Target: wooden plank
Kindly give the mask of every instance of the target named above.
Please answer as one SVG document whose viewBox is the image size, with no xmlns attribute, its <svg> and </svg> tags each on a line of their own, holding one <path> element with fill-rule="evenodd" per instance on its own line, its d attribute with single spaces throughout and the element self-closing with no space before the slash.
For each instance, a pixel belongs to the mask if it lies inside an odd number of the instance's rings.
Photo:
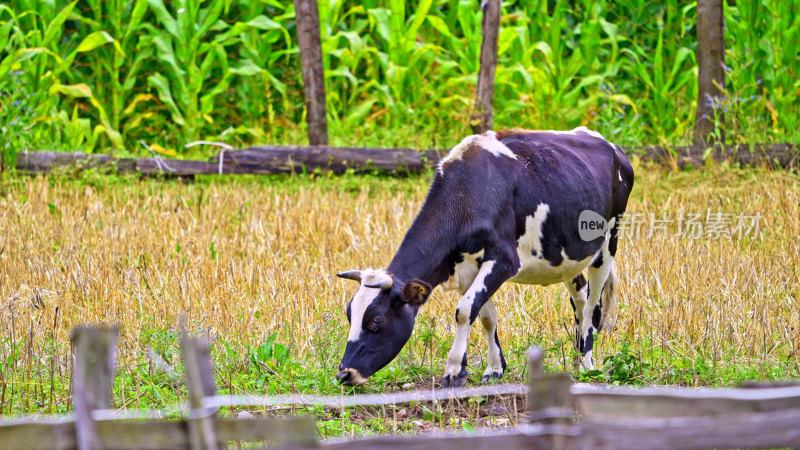
<svg viewBox="0 0 800 450">
<path fill-rule="evenodd" d="M 694 131 L 694 145 L 703 148 L 708 147 L 709 139 L 717 126 L 719 135 L 716 140 L 724 143 L 724 115 L 722 109 L 722 103 L 726 98 L 723 90 L 725 85 L 724 28 L 723 0 L 697 0 L 697 50 L 698 76 L 698 95 Z"/>
<path fill-rule="evenodd" d="M 14 450 L 21 449 L 38 450 L 61 449 L 76 449 L 75 428 L 74 420 L 53 420 L 27 423 L 0 424 L 0 450 Z"/>
<path fill-rule="evenodd" d="M 530 415 L 530 422 L 548 426 L 562 427 L 568 424 L 568 420 L 576 413 L 570 389 L 572 382 L 571 376 L 566 373 L 560 373 L 549 375 L 543 375 L 542 361 L 544 353 L 540 347 L 532 347 L 528 354 L 528 360 L 530 377 L 528 399 L 527 405 Z M 567 448 L 567 443 L 564 436 L 560 434 L 553 434 L 550 439 L 550 446 L 555 449 Z"/>
<path fill-rule="evenodd" d="M 149 420 L 145 421 L 98 421 L 98 429 L 101 439 L 104 448 L 123 449 L 189 449 L 189 444 L 187 426 L 187 422 L 179 421 Z"/>
<path fill-rule="evenodd" d="M 371 405 L 375 406 L 396 404 L 421 401 L 437 401 L 455 399 L 463 399 L 481 396 L 508 395 L 523 395 L 528 393 L 528 387 L 521 384 L 498 384 L 486 386 L 429 390 L 421 390 L 406 392 L 394 392 L 386 394 L 364 394 L 349 396 L 320 396 L 296 394 L 288 395 L 253 396 L 248 395 L 230 396 L 217 396 L 206 399 L 204 404 L 208 407 L 241 406 L 256 406 L 260 407 L 280 405 L 316 405 L 334 408 Z"/>
<path fill-rule="evenodd" d="M 551 449 L 550 436 L 531 436 L 518 432 L 499 432 L 473 435 L 461 434 L 431 434 L 411 436 L 384 436 L 335 442 L 323 445 L 322 448 L 327 449 L 357 450 L 362 449 L 415 449 L 448 450 L 452 449 L 465 450 L 472 450 Z"/>
<path fill-rule="evenodd" d="M 229 418 L 215 420 L 215 428 L 219 442 L 223 443 L 227 441 L 269 441 L 279 446 L 310 447 L 315 447 L 319 446 L 318 432 L 314 421 L 309 418 L 258 418 L 238 419 Z"/>
<path fill-rule="evenodd" d="M 471 115 L 470 122 L 473 132 L 477 134 L 483 133 L 491 129 L 493 125 L 493 97 L 497 59 L 499 29 L 501 10 L 501 0 L 483 0 L 481 6 L 483 10 L 482 27 L 482 43 L 480 57 L 480 66 L 474 104 L 475 109 Z"/>
<path fill-rule="evenodd" d="M 612 423 L 585 421 L 569 427 L 559 428 L 552 426 L 523 426 L 512 432 L 500 432 L 474 435 L 456 434 L 434 434 L 411 436 L 385 436 L 328 443 L 322 447 L 335 449 L 390 448 L 458 448 L 462 450 L 472 449 L 527 448 L 559 448 L 552 445 L 554 435 L 560 432 L 564 448 L 620 449 L 760 447 L 796 447 L 800 445 L 800 408 L 780 411 L 711 417 L 631 420 L 618 420 Z M 103 421 L 98 423 L 103 448 L 188 448 L 185 422 L 150 421 Z M 285 446 L 315 447 L 316 432 L 310 420 L 294 419 L 219 419 L 217 425 L 219 444 L 237 440 L 265 440 Z M 32 449 L 75 448 L 75 433 L 72 421 L 51 421 L 46 422 L 0 425 L 0 449 L 28 448 Z"/>
<path fill-rule="evenodd" d="M 240 419 L 228 418 L 222 419 L 216 418 L 215 423 L 217 446 L 232 441 L 267 441 L 281 446 L 314 447 L 319 445 L 318 434 L 314 421 L 308 418 L 260 418 Z M 101 448 L 130 449 L 159 449 L 168 448 L 189 449 L 188 421 L 154 420 L 120 420 L 98 421 L 97 426 Z M 36 421 L 0 425 L 0 450 L 11 449 L 72 449 L 77 447 L 74 420 L 40 420 Z"/>
<path fill-rule="evenodd" d="M 572 384 L 572 377 L 567 373 L 560 373 L 549 375 L 543 375 L 542 363 L 543 351 L 538 347 L 533 347 L 529 352 L 528 359 L 529 363 L 530 377 L 527 408 L 536 420 L 548 424 L 565 424 L 564 419 L 574 415 L 575 408 L 570 388 Z M 547 417 L 542 414 L 536 414 L 546 410 L 552 412 L 551 417 Z"/>
<path fill-rule="evenodd" d="M 74 350 L 75 360 L 73 368 L 72 384 L 76 434 L 77 448 L 83 450 L 98 449 L 102 448 L 96 424 L 91 413 L 96 409 L 106 409 L 111 405 L 114 370 L 114 357 L 118 333 L 118 328 L 82 327 L 77 327 L 72 332 L 70 339 Z"/>
<path fill-rule="evenodd" d="M 184 335 L 181 339 L 181 351 L 185 374 L 185 380 L 189 402 L 191 408 L 188 426 L 190 448 L 195 449 L 212 450 L 217 448 L 217 440 L 215 436 L 214 422 L 216 409 L 204 407 L 204 398 L 213 396 L 215 391 L 210 355 L 209 343 L 207 339 L 201 338 L 195 338 Z M 185 319 L 181 319 L 184 324 Z"/>
<path fill-rule="evenodd" d="M 326 105 L 324 70 L 321 48 L 320 29 L 317 0 L 294 0 L 297 35 L 301 62 L 309 140 L 309 145 L 327 145 L 328 141 L 327 132 Z"/>
<path fill-rule="evenodd" d="M 797 408 L 800 403 L 800 386 L 753 389 L 710 389 L 706 390 L 680 387 L 662 388 L 602 387 L 585 384 L 575 384 L 571 389 L 581 415 L 588 420 L 597 421 L 610 421 L 626 418 L 667 418 L 707 416 L 712 415 L 775 411 L 792 408 Z"/>
<path fill-rule="evenodd" d="M 581 431 L 577 448 L 596 449 L 626 449 L 701 448 L 757 448 L 784 447 L 795 448 L 800 447 L 800 409 L 727 416 L 647 420 L 619 420 L 612 422 L 596 423 L 588 420 L 580 423 Z"/>
</svg>

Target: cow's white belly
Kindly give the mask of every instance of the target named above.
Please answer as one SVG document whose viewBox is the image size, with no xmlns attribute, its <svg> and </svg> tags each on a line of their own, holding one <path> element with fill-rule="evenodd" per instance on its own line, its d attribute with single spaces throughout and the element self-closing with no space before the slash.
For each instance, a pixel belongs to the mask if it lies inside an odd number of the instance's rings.
<svg viewBox="0 0 800 450">
<path fill-rule="evenodd" d="M 547 285 L 572 279 L 587 267 L 593 259 L 593 254 L 581 260 L 573 260 L 567 257 L 562 248 L 561 254 L 563 259 L 559 265 L 553 265 L 542 255 L 542 226 L 546 219 L 549 212 L 549 204 L 540 203 L 532 216 L 526 217 L 526 223 L 525 234 L 520 237 L 517 242 L 517 253 L 520 264 L 517 272 L 509 281 L 526 284 L 532 284 Z"/>
<path fill-rule="evenodd" d="M 547 285 L 560 282 L 571 280 L 589 266 L 595 255 L 591 255 L 581 260 L 573 260 L 568 258 L 562 249 L 562 255 L 563 259 L 561 264 L 554 266 L 547 260 L 543 258 L 534 256 L 529 252 L 527 256 L 520 254 L 520 267 L 515 275 L 508 280 L 510 281 L 525 284 Z"/>
<path fill-rule="evenodd" d="M 520 264 L 515 274 L 508 281 L 525 284 L 547 285 L 571 280 L 589 266 L 596 255 L 590 255 L 583 259 L 577 260 L 570 259 L 562 248 L 561 252 L 562 260 L 558 265 L 554 265 L 543 257 L 542 246 L 542 226 L 546 219 L 549 212 L 549 205 L 542 203 L 537 208 L 533 215 L 526 217 L 526 227 L 525 232 L 517 241 L 517 254 Z M 454 266 L 454 274 L 440 286 L 445 290 L 457 290 L 463 294 L 470 287 L 479 271 L 477 260 L 483 257 L 483 251 L 472 254 L 462 254 L 464 260 Z"/>
</svg>

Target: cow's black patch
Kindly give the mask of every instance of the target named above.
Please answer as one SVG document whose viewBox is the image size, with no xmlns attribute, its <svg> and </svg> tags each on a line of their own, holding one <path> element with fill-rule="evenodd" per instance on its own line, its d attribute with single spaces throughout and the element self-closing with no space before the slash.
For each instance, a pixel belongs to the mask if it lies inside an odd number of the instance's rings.
<svg viewBox="0 0 800 450">
<path fill-rule="evenodd" d="M 609 253 L 612 257 L 616 255 L 617 248 L 618 242 L 617 229 L 618 229 L 616 225 L 613 229 L 614 230 L 612 235 L 609 239 L 608 250 L 609 248 Z"/>
<path fill-rule="evenodd" d="M 470 313 L 469 322 L 471 325 L 475 321 L 479 314 L 482 308 L 486 301 L 488 301 L 488 295 L 483 302 L 473 300 Z M 477 293 L 476 292 L 475 299 L 477 300 L 480 295 L 485 295 L 486 291 L 485 288 Z"/>
<path fill-rule="evenodd" d="M 591 265 L 591 266 L 595 268 L 599 268 L 601 267 L 603 263 L 603 259 L 602 252 L 598 252 L 596 257 L 593 261 Z"/>
<path fill-rule="evenodd" d="M 574 312 L 574 316 L 575 322 L 576 324 L 580 324 L 580 321 L 577 316 L 577 309 L 574 301 L 570 296 L 570 303 Z"/>
<path fill-rule="evenodd" d="M 505 372 L 507 365 L 499 340 L 497 330 L 495 330 L 494 337 L 495 345 L 496 343 L 499 353 L 499 354 L 501 361 L 501 366 Z"/>
<path fill-rule="evenodd" d="M 581 353 L 585 354 L 592 350 L 593 348 L 594 330 L 590 326 L 582 348 Z"/>
<path fill-rule="evenodd" d="M 578 274 L 572 281 L 573 285 L 576 291 L 580 292 L 588 283 L 586 279 L 583 274 Z"/>
<path fill-rule="evenodd" d="M 599 331 L 601 327 L 600 328 L 600 324 L 602 316 L 602 306 L 599 304 L 594 306 L 592 317 L 592 323 L 594 327 L 595 328 Z"/>
</svg>

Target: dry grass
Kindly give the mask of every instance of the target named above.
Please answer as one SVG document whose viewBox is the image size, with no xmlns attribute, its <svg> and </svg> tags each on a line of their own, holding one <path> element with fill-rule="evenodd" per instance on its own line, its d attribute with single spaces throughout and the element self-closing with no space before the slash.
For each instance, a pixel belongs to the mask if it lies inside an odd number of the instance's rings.
<svg viewBox="0 0 800 450">
<path fill-rule="evenodd" d="M 184 184 L 157 181 L 119 182 L 108 187 L 41 177 L 6 183 L 0 202 L 0 309 L 3 412 L 46 409 L 67 396 L 66 387 L 49 389 L 54 377 L 64 379 L 68 370 L 68 330 L 80 323 L 119 323 L 122 366 L 143 362 L 152 330 L 169 330 L 186 311 L 193 326 L 242 349 L 249 344 L 257 345 L 270 333 L 280 330 L 279 341 L 292 345 L 294 357 L 331 374 L 346 336 L 344 306 L 356 286 L 332 275 L 344 269 L 386 266 L 425 197 L 428 179 L 390 180 L 329 179 L 284 179 L 284 185 L 265 185 L 253 180 Z M 617 330 L 598 337 L 597 358 L 618 353 L 625 343 L 643 361 L 651 365 L 651 381 L 719 384 L 746 377 L 772 378 L 798 375 L 800 337 L 800 185 L 797 175 L 781 172 L 713 168 L 698 172 L 671 173 L 659 168 L 640 168 L 629 211 L 641 213 L 719 212 L 762 216 L 760 238 L 702 240 L 656 237 L 622 241 L 618 255 L 621 293 Z M 495 297 L 500 317 L 500 339 L 511 359 L 510 379 L 522 379 L 522 352 L 528 344 L 537 343 L 551 349 L 550 367 L 571 367 L 571 311 L 563 286 L 537 287 L 508 284 Z M 451 319 L 457 295 L 438 291 L 424 308 L 416 343 L 402 356 L 403 362 L 432 368 L 431 374 L 439 373 L 454 329 Z M 471 370 L 480 374 L 485 348 L 481 332 L 474 332 Z M 29 399 L 9 401 L 11 390 L 23 390 Z"/>
</svg>

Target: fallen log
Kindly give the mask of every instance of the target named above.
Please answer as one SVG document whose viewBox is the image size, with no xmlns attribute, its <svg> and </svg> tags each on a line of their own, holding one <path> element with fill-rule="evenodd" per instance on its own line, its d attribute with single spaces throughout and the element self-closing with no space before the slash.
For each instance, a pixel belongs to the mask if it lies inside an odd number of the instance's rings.
<svg viewBox="0 0 800 450">
<path fill-rule="evenodd" d="M 430 150 L 366 148 L 342 148 L 323 146 L 300 147 L 290 146 L 258 146 L 238 150 L 224 151 L 206 161 L 188 160 L 169 160 L 160 158 L 116 159 L 106 155 L 69 152 L 27 152 L 18 154 L 16 170 L 27 173 L 46 173 L 61 168 L 80 170 L 92 168 L 112 170 L 121 173 L 161 174 L 175 176 L 192 176 L 202 174 L 275 174 L 308 173 L 318 171 L 340 174 L 351 170 L 355 172 L 420 173 L 435 167 L 446 151 L 442 150 Z M 711 151 L 692 146 L 668 148 L 654 146 L 625 148 L 626 153 L 641 160 L 683 168 L 703 166 L 709 157 L 715 161 L 726 161 L 743 166 L 764 166 L 774 168 L 797 168 L 800 163 L 800 149 L 794 144 L 741 144 L 715 148 Z"/>
<path fill-rule="evenodd" d="M 716 162 L 726 161 L 743 166 L 782 168 L 796 168 L 800 162 L 800 150 L 795 144 L 735 144 L 737 145 L 717 146 L 710 150 L 702 147 L 688 146 L 675 147 L 671 149 L 657 146 L 633 147 L 623 148 L 628 155 L 635 155 L 642 160 L 668 165 L 675 164 L 679 168 L 692 167 L 700 167 L 706 164 L 707 157 Z"/>
<path fill-rule="evenodd" d="M 323 146 L 300 147 L 294 146 L 258 146 L 245 149 L 221 152 L 218 156 L 210 158 L 210 162 L 218 164 L 221 158 L 223 162 L 223 172 L 230 173 L 237 169 L 243 171 L 238 173 L 297 173 L 323 170 L 335 173 L 344 173 L 348 170 L 363 171 L 376 170 L 384 172 L 419 173 L 435 166 L 445 152 L 440 150 L 425 150 L 419 151 L 407 148 L 390 149 L 378 148 L 342 148 Z"/>
<path fill-rule="evenodd" d="M 91 154 L 76 152 L 65 152 L 38 151 L 34 152 L 22 152 L 17 155 L 16 168 L 19 171 L 38 173 L 43 173 L 50 172 L 54 169 L 62 167 L 72 167 L 76 169 L 99 168 L 105 168 L 116 167 L 116 163 L 115 159 L 109 156 L 101 154 Z"/>
<path fill-rule="evenodd" d="M 259 146 L 245 149 L 221 152 L 225 173 L 298 173 L 304 171 L 323 170 L 341 174 L 350 169 L 357 171 L 366 170 L 418 173 L 436 166 L 447 150 L 431 150 L 359 148 L 268 146 Z M 705 165 L 708 156 L 715 161 L 726 161 L 743 166 L 765 166 L 775 168 L 793 168 L 798 166 L 800 152 L 796 146 L 791 144 L 757 145 L 740 144 L 716 148 L 710 151 L 699 147 L 689 146 L 669 148 L 655 146 L 624 148 L 625 152 L 630 156 L 634 155 L 644 161 L 681 167 L 699 167 Z M 211 163 L 219 163 L 220 159 L 219 156 L 210 158 Z"/>
</svg>

